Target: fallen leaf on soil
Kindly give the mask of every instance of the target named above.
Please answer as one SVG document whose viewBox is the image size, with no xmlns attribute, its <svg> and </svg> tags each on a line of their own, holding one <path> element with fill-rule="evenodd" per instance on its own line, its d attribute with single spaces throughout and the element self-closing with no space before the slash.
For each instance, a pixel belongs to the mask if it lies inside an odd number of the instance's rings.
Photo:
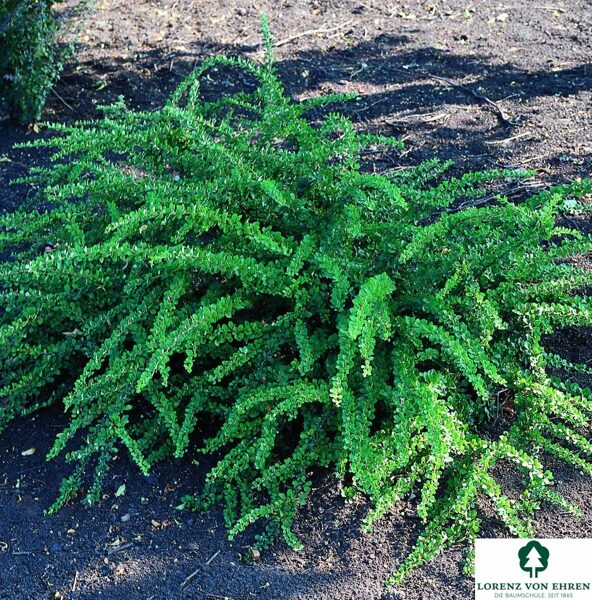
<svg viewBox="0 0 592 600">
<path fill-rule="evenodd" d="M 120 546 L 124 541 L 123 538 L 117 537 L 116 539 L 111 542 L 109 542 L 108 541 L 107 546 L 116 547 Z"/>
<path fill-rule="evenodd" d="M 21 453 L 22 456 L 29 456 L 33 455 L 36 451 L 36 449 L 34 448 L 30 448 L 22 452 Z"/>
</svg>

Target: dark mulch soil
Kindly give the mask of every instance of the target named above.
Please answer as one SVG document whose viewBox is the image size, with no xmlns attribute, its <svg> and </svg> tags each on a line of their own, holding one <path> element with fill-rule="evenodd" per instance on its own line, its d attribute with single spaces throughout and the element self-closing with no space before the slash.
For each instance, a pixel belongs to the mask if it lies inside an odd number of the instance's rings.
<svg viewBox="0 0 592 600">
<path fill-rule="evenodd" d="M 97 116 L 96 106 L 124 95 L 133 106 L 149 109 L 160 104 L 185 74 L 204 57 L 218 52 L 260 57 L 258 14 L 267 12 L 278 41 L 312 30 L 332 30 L 298 37 L 278 47 L 278 67 L 292 95 L 299 97 L 336 91 L 357 91 L 362 98 L 345 109 L 361 126 L 405 138 L 406 151 L 382 158 L 378 166 L 403 167 L 434 155 L 457 161 L 457 170 L 507 166 L 534 168 L 538 182 L 562 181 L 592 175 L 592 4 L 586 0 L 501 2 L 490 0 L 410 0 L 393 3 L 380 0 L 220 0 L 211 3 L 205 0 L 99 0 L 82 32 L 80 50 L 50 98 L 43 118 L 62 121 Z M 205 468 L 188 461 L 165 465 L 146 481 L 123 456 L 111 474 L 103 503 L 89 511 L 74 502 L 55 517 L 43 516 L 68 468 L 58 462 L 47 464 L 43 456 L 66 421 L 63 415 L 49 410 L 32 421 L 14 423 L 0 438 L 0 600 L 118 598 L 129 600 L 152 598 L 358 600 L 471 598 L 473 581 L 461 574 L 462 548 L 453 548 L 410 576 L 400 588 L 386 591 L 383 584 L 409 549 L 420 527 L 408 505 L 390 513 L 371 534 L 362 534 L 358 526 L 367 507 L 361 498 L 346 505 L 330 476 L 320 477 L 309 507 L 301 514 L 297 526 L 307 549 L 297 554 L 280 543 L 253 564 L 247 564 L 252 533 L 231 543 L 226 541 L 222 515 L 215 511 L 199 517 L 175 509 L 182 494 L 198 488 Z M 592 537 L 592 482 L 577 471 L 557 465 L 559 489 L 584 510 L 580 519 L 548 507 L 538 515 L 539 534 L 548 537 Z M 19 205 L 28 190 L 6 186 L 7 180 L 22 174 L 31 161 L 43 161 L 41 153 L 12 149 L 13 144 L 39 135 L 0 121 L 0 210 L 9 210 Z M 592 360 L 592 331 L 570 330 L 549 341 L 567 355 Z M 236 81 L 223 72 L 208 84 L 211 95 L 231 88 Z M 486 526 L 485 535 L 508 535 L 492 518 Z M 512 486 L 513 474 L 502 469 L 500 476 L 505 487 Z M 114 493 L 125 482 L 126 492 L 117 498 Z M 21 453 L 35 447 L 33 456 Z"/>
</svg>

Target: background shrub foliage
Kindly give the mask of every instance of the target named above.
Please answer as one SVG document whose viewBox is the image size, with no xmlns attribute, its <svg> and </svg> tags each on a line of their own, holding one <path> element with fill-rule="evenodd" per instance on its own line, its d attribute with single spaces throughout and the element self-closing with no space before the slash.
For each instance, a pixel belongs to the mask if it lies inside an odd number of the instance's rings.
<svg viewBox="0 0 592 600">
<path fill-rule="evenodd" d="M 356 132 L 348 118 L 330 113 L 313 125 L 306 111 L 337 100 L 331 96 L 297 103 L 286 97 L 269 58 L 263 67 L 234 57 L 209 59 L 182 84 L 162 109 L 151 112 L 130 111 L 122 101 L 104 109 L 104 120 L 51 126 L 58 134 L 32 145 L 53 147 L 53 166 L 34 169 L 29 180 L 41 191 L 27 206 L 0 219 L 2 248 L 10 259 L 0 266 L 2 313 L 0 320 L 0 426 L 53 402 L 62 402 L 70 419 L 48 456 L 64 453 L 74 466 L 52 510 L 60 508 L 83 487 L 88 503 L 97 500 L 110 460 L 125 447 L 144 474 L 164 458 L 204 452 L 216 458 L 202 492 L 184 500 L 186 507 L 202 509 L 222 500 L 231 536 L 261 518 L 267 525 L 261 543 L 280 533 L 294 548 L 300 545 L 291 527 L 299 506 L 305 504 L 313 472 L 328 466 L 348 482 L 347 493 L 362 492 L 374 502 L 367 525 L 411 493 L 425 527 L 396 580 L 446 546 L 479 534 L 479 504 L 485 497 L 514 535 L 530 535 L 530 515 L 545 500 L 569 506 L 552 488 L 553 475 L 540 464 L 543 452 L 558 457 L 589 473 L 592 445 L 585 436 L 592 412 L 592 391 L 548 371 L 589 372 L 544 349 L 541 336 L 561 327 L 592 325 L 592 301 L 573 292 L 590 284 L 591 275 L 577 268 L 569 258 L 592 249 L 588 236 L 555 224 L 559 211 L 591 190 L 588 181 L 549 189 L 516 205 L 503 197 L 483 206 L 454 209 L 460 201 L 484 196 L 487 182 L 519 174 L 496 171 L 444 178 L 445 165 L 431 160 L 411 169 L 376 176 L 361 169 L 361 151 L 394 141 Z M 207 102 L 200 96 L 200 77 L 214 67 L 241 69 L 259 82 L 255 90 Z M 498 463 L 512 463 L 523 475 L 521 494 L 508 497 L 493 474 Z M 491 427 L 500 395 L 514 400 L 515 417 L 500 431 Z"/>
<path fill-rule="evenodd" d="M 65 47 L 57 42 L 59 27 L 51 8 L 61 0 L 0 0 L 0 103 L 21 122 L 27 123 L 39 117 L 51 88 L 61 71 Z"/>
</svg>

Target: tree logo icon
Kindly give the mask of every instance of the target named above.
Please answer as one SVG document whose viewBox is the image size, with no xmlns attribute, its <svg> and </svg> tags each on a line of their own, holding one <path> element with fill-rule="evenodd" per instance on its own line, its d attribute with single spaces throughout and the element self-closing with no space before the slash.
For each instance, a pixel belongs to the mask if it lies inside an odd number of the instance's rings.
<svg viewBox="0 0 592 600">
<path fill-rule="evenodd" d="M 549 550 L 537 541 L 535 540 L 529 542 L 518 550 L 518 555 L 520 563 L 520 567 L 523 571 L 528 572 L 531 578 L 537 578 L 539 572 L 543 571 L 548 567 Z"/>
</svg>

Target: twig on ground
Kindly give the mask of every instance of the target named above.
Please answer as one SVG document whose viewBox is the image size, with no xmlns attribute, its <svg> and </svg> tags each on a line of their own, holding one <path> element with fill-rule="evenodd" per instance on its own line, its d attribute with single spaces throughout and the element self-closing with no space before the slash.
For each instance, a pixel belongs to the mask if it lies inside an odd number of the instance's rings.
<svg viewBox="0 0 592 600">
<path fill-rule="evenodd" d="M 421 71 L 433 79 L 438 80 L 460 89 L 474 96 L 480 103 L 489 105 L 493 108 L 499 121 L 508 126 L 514 126 L 517 124 L 510 119 L 497 103 L 486 96 L 477 92 L 471 88 L 463 84 L 457 83 L 447 78 L 431 74 L 427 71 Z"/>
<path fill-rule="evenodd" d="M 75 110 L 60 94 L 56 91 L 54 87 L 52 87 L 51 90 L 54 95 L 70 110 L 74 112 Z"/>
<path fill-rule="evenodd" d="M 424 123 L 428 123 L 441 120 L 451 115 L 451 113 L 447 111 L 434 111 L 436 112 L 422 113 L 415 113 L 401 114 L 399 119 L 395 114 L 391 119 L 389 116 L 389 122 L 406 124 L 404 123 L 412 123 L 417 122 Z"/>
<path fill-rule="evenodd" d="M 499 197 L 515 198 L 523 193 L 548 187 L 550 185 L 548 182 L 530 181 L 526 181 L 519 185 L 513 186 L 509 188 L 501 189 L 485 196 L 479 197 L 445 209 L 441 212 L 451 213 L 458 212 L 465 209 L 481 206 Z"/>
<path fill-rule="evenodd" d="M 488 145 L 495 145 L 507 143 L 515 140 L 529 136 L 532 136 L 531 132 L 524 132 L 519 134 L 518 134 L 511 137 L 500 140 L 487 141 L 483 142 Z"/>
<path fill-rule="evenodd" d="M 329 28 L 323 28 L 308 30 L 298 33 L 283 39 L 275 43 L 275 47 L 280 47 L 302 37 L 324 33 L 331 33 L 342 29 L 351 23 L 354 19 L 350 19 L 336 26 Z"/>
<path fill-rule="evenodd" d="M 374 106 L 381 103 L 385 101 L 385 99 L 380 99 L 362 108 L 354 110 L 351 112 L 358 113 L 365 112 Z"/>
<path fill-rule="evenodd" d="M 187 586 L 200 571 L 202 567 L 198 567 L 198 568 L 185 578 L 181 584 L 180 588 L 183 589 Z"/>
<path fill-rule="evenodd" d="M 130 542 L 125 544 L 118 547 L 112 548 L 108 550 L 108 556 L 112 556 L 112 555 L 129 548 L 133 546 L 133 542 Z"/>
<path fill-rule="evenodd" d="M 562 13 L 564 13 L 567 11 L 563 8 L 558 6 L 547 5 L 543 5 L 545 6 L 537 6 L 533 7 L 536 9 L 543 10 L 554 11 Z"/>
<path fill-rule="evenodd" d="M 509 118 L 509 117 L 497 103 L 486 96 L 477 92 L 467 85 L 455 82 L 447 78 L 435 75 L 428 71 L 423 69 L 392 69 L 398 72 L 408 75 L 412 74 L 425 76 L 435 80 L 443 82 L 450 86 L 463 90 L 474 97 L 482 104 L 486 104 L 492 107 L 499 121 L 506 126 L 516 126 L 516 123 Z"/>
<path fill-rule="evenodd" d="M 519 167 L 534 161 L 539 161 L 544 158 L 548 157 L 551 153 L 547 152 L 539 155 L 533 156 L 528 157 L 514 162 L 508 163 L 500 163 L 503 168 L 519 168 Z"/>
<path fill-rule="evenodd" d="M 205 564 L 207 566 L 219 555 L 221 551 L 219 550 L 207 560 Z"/>
<path fill-rule="evenodd" d="M 76 570 L 72 588 L 72 592 L 75 592 L 77 587 L 79 573 Z"/>
<path fill-rule="evenodd" d="M 181 584 L 180 588 L 183 589 L 190 583 L 201 570 L 201 566 L 200 566 L 183 580 Z M 221 550 L 217 550 L 203 565 L 208 566 L 221 552 Z M 208 594 L 211 596 L 213 594 Z"/>
</svg>

